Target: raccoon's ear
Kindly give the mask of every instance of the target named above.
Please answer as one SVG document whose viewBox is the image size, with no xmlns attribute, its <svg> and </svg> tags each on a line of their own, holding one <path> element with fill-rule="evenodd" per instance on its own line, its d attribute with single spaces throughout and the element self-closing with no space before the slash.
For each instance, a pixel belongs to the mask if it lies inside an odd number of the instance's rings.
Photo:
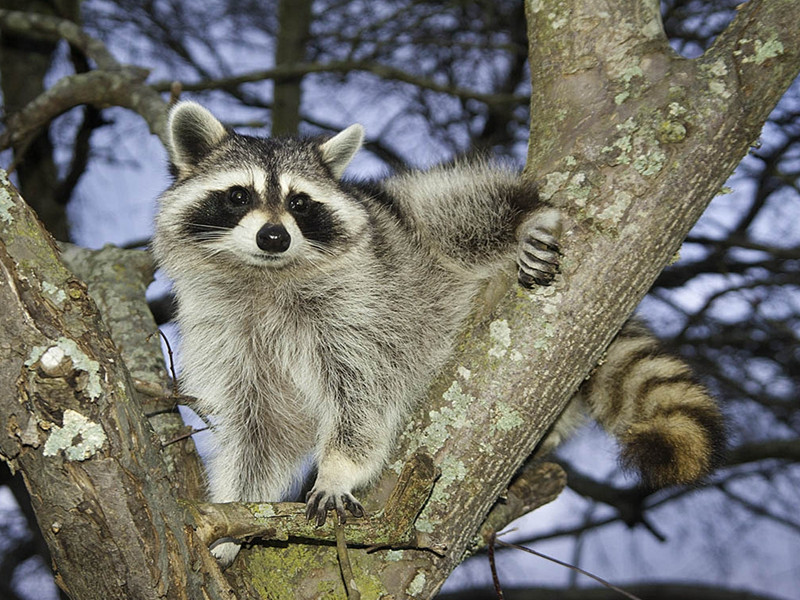
<svg viewBox="0 0 800 600">
<path fill-rule="evenodd" d="M 361 147 L 364 136 L 364 128 L 359 124 L 353 124 L 322 144 L 320 148 L 322 155 L 323 162 L 330 168 L 335 178 L 339 179 L 354 156 Z"/>
<path fill-rule="evenodd" d="M 180 173 L 184 173 L 192 168 L 228 135 L 227 129 L 206 109 L 195 102 L 185 101 L 175 105 L 170 111 L 168 119 L 168 149 L 171 161 Z"/>
</svg>

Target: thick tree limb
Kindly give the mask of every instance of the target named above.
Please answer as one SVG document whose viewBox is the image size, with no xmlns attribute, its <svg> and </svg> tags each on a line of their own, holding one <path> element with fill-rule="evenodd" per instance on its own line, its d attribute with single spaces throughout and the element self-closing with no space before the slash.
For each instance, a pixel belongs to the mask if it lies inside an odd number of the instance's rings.
<svg viewBox="0 0 800 600">
<path fill-rule="evenodd" d="M 158 443 L 133 395 L 127 370 L 83 284 L 61 265 L 53 241 L 2 173 L 0 180 L 0 325 L 3 336 L 0 346 L 0 455 L 15 470 L 22 470 L 42 530 L 56 566 L 56 582 L 73 597 L 85 599 L 168 598 L 194 597 L 231 598 L 230 590 L 205 546 L 198 540 L 174 496 Z"/>
<path fill-rule="evenodd" d="M 143 388 L 155 390 L 157 395 L 141 395 L 139 401 L 149 417 L 149 422 L 158 435 L 163 448 L 162 452 L 176 498 L 201 498 L 205 490 L 203 468 L 191 438 L 186 438 L 177 443 L 168 443 L 184 432 L 185 426 L 176 406 L 179 400 L 164 389 L 166 377 L 157 327 L 145 301 L 145 290 L 152 281 L 155 268 L 151 254 L 142 250 L 125 250 L 110 246 L 94 251 L 67 244 L 60 244 L 61 258 L 71 271 L 87 284 L 89 293 L 98 307 L 138 391 Z"/>
<path fill-rule="evenodd" d="M 283 541 L 297 539 L 335 542 L 334 519 L 329 519 L 325 525 L 318 527 L 305 517 L 305 505 L 300 503 L 235 503 L 219 504 L 184 502 L 185 506 L 192 512 L 198 537 L 208 545 L 222 538 L 231 537 L 238 540 Z M 346 527 L 348 545 L 375 548 L 421 548 L 441 553 L 439 548 L 425 546 L 418 538 L 414 528 L 415 520 L 428 498 L 438 474 L 431 457 L 423 453 L 417 453 L 406 463 L 395 487 L 382 510 L 375 514 L 362 519 L 349 520 Z"/>
</svg>

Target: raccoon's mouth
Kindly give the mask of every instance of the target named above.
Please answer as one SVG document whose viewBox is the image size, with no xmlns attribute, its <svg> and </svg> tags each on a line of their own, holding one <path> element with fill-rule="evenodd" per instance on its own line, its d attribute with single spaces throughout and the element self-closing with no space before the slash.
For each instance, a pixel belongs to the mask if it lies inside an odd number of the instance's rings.
<svg viewBox="0 0 800 600">
<path fill-rule="evenodd" d="M 286 262 L 288 258 L 284 255 L 262 254 L 251 254 L 252 257 L 259 261 L 263 263 L 273 263 Z"/>
</svg>

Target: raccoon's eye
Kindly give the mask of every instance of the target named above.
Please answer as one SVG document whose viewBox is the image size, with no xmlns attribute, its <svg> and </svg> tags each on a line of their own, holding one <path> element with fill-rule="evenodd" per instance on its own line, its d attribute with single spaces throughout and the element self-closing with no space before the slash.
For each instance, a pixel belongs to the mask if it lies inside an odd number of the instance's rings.
<svg viewBox="0 0 800 600">
<path fill-rule="evenodd" d="M 297 214 L 305 214 L 309 210 L 311 201 L 310 197 L 304 193 L 293 193 L 287 200 L 287 204 L 290 211 Z"/>
<path fill-rule="evenodd" d="M 247 205 L 250 201 L 250 192 L 244 188 L 239 186 L 236 186 L 229 189 L 227 194 L 227 198 L 230 203 L 236 206 L 242 206 Z"/>
</svg>

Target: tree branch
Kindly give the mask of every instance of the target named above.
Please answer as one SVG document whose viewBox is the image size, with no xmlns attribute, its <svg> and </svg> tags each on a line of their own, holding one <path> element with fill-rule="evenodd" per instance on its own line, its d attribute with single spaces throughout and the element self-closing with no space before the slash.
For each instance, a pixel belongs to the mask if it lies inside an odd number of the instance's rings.
<svg viewBox="0 0 800 600">
<path fill-rule="evenodd" d="M 0 9 L 0 30 L 32 37 L 42 37 L 52 40 L 63 38 L 89 58 L 93 60 L 100 70 L 115 70 L 122 67 L 101 41 L 88 35 L 75 23 L 65 19 L 39 13 Z"/>
<path fill-rule="evenodd" d="M 88 104 L 99 107 L 104 107 L 109 105 L 129 108 L 144 118 L 153 134 L 163 137 L 166 118 L 166 103 L 144 83 L 149 71 L 140 68 L 127 66 L 113 71 L 96 71 L 64 77 L 20 111 L 8 117 L 6 130 L 0 137 L 0 150 L 27 139 L 42 127 L 63 113 L 79 105 Z"/>
</svg>

